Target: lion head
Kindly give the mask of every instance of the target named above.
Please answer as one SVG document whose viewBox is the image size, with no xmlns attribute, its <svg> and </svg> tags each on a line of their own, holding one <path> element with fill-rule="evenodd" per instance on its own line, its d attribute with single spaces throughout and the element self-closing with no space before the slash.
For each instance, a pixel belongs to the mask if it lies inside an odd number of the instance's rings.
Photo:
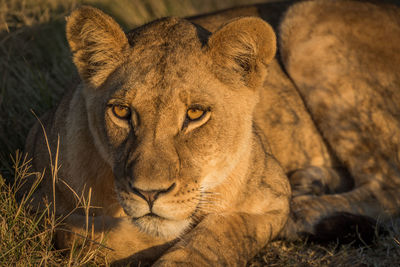
<svg viewBox="0 0 400 267">
<path fill-rule="evenodd" d="M 83 82 L 83 90 L 90 132 L 98 151 L 113 170 L 115 188 L 119 201 L 125 212 L 145 232 L 158 236 L 178 236 L 193 222 L 194 216 L 207 199 L 206 195 L 219 186 L 230 183 L 228 179 L 234 172 L 244 172 L 250 157 L 252 138 L 252 114 L 258 99 L 258 89 L 266 73 L 266 65 L 272 60 L 276 49 L 274 32 L 268 24 L 258 18 L 240 18 L 229 22 L 213 33 L 184 19 L 174 18 L 164 18 L 135 29 L 125 34 L 114 20 L 95 8 L 83 7 L 72 13 L 67 22 L 67 38 L 73 54 L 73 59 Z"/>
</svg>

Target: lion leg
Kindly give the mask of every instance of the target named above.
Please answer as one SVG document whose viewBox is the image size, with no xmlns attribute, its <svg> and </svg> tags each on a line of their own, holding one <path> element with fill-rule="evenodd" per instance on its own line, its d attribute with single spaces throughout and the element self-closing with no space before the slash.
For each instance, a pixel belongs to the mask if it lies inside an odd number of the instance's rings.
<svg viewBox="0 0 400 267">
<path fill-rule="evenodd" d="M 340 239 L 345 237 L 349 234 L 360 234 L 362 239 L 369 240 L 374 233 L 370 228 L 376 226 L 376 221 L 371 218 L 385 220 L 383 212 L 393 214 L 393 210 L 386 210 L 379 200 L 375 198 L 374 193 L 379 187 L 371 183 L 345 193 L 319 196 L 304 195 L 293 198 L 291 204 L 291 214 L 288 222 L 280 236 L 289 239 L 295 239 L 304 235 L 309 235 L 314 236 L 319 240 L 327 240 L 329 236 Z M 362 233 L 364 228 L 367 233 Z M 360 233 L 355 233 L 356 229 Z"/>
<path fill-rule="evenodd" d="M 181 241 L 174 246 L 154 264 L 157 266 L 245 266 L 247 261 L 252 257 L 270 240 L 278 233 L 285 221 L 285 216 L 276 211 L 263 214 L 236 213 L 226 214 L 215 214 L 209 215 L 190 232 L 183 237 Z M 207 244 L 213 244 L 212 246 Z"/>
<path fill-rule="evenodd" d="M 297 236 L 303 232 L 315 234 L 320 223 L 334 217 L 339 213 L 371 217 L 376 220 L 387 219 L 399 213 L 400 199 L 400 135 L 400 93 L 398 89 L 400 68 L 400 24 L 394 18 L 400 15 L 400 10 L 395 7 L 389 9 L 368 3 L 354 2 L 330 2 L 320 1 L 300 3 L 288 12 L 282 24 L 282 37 L 281 44 L 283 59 L 286 69 L 300 92 L 317 126 L 335 155 L 346 166 L 354 181 L 354 190 L 340 194 L 317 196 L 301 196 L 293 198 L 291 219 L 283 235 L 288 236 Z M 383 42 L 377 40 L 388 40 Z"/>
<path fill-rule="evenodd" d="M 311 166 L 294 171 L 290 174 L 289 178 L 292 189 L 292 196 L 295 197 L 303 195 L 319 195 L 339 193 L 348 191 L 353 188 L 354 184 L 353 181 L 346 172 L 345 170 L 339 168 L 335 168 L 320 166 Z"/>
</svg>

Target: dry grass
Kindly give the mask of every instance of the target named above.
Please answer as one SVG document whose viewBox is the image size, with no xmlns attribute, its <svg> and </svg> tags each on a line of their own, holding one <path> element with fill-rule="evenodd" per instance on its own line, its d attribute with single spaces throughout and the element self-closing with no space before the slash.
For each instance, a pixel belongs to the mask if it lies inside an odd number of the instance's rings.
<svg viewBox="0 0 400 267">
<path fill-rule="evenodd" d="M 25 138 L 29 129 L 35 120 L 30 109 L 40 116 L 45 111 L 55 106 L 65 89 L 72 85 L 77 76 L 66 44 L 64 28 L 64 17 L 78 4 L 89 3 L 102 9 L 113 16 L 127 29 L 144 23 L 156 18 L 169 15 L 186 16 L 207 12 L 249 2 L 237 0 L 205 0 L 201 1 L 191 0 L 89 0 L 73 1 L 51 0 L 0 0 L 0 186 L 0 266 L 50 265 L 95 265 L 95 258 L 101 257 L 101 253 L 95 254 L 86 254 L 78 248 L 71 253 L 54 250 L 52 241 L 54 230 L 61 222 L 53 217 L 51 206 L 39 213 L 29 207 L 29 195 L 21 202 L 16 202 L 16 193 L 27 176 L 31 175 L 29 168 L 29 159 L 15 150 L 23 148 Z M 301 242 L 294 243 L 279 241 L 268 245 L 249 265 L 254 266 L 348 266 L 393 266 L 400 265 L 400 222 L 394 222 L 387 236 L 381 238 L 371 247 L 355 248 L 348 246 L 338 246 L 334 244 L 323 246 Z M 33 174 L 40 180 L 41 174 Z"/>
</svg>

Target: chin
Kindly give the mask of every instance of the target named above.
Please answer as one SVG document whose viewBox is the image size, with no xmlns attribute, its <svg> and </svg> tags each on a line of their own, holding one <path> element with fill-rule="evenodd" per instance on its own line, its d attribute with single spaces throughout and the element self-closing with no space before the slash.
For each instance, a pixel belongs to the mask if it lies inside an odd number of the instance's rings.
<svg viewBox="0 0 400 267">
<path fill-rule="evenodd" d="M 158 216 L 152 215 L 146 215 L 141 217 L 132 219 L 133 223 L 138 226 L 141 231 L 150 235 L 164 238 L 171 239 L 176 238 L 183 234 L 191 225 L 192 221 L 191 219 L 177 220 L 171 220 L 163 218 Z"/>
</svg>

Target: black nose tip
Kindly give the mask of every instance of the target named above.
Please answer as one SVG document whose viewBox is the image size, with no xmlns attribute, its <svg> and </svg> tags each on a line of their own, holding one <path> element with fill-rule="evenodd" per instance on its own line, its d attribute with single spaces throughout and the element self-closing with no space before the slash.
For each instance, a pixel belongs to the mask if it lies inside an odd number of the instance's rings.
<svg viewBox="0 0 400 267">
<path fill-rule="evenodd" d="M 136 187 L 131 187 L 133 193 L 146 200 L 151 209 L 153 205 L 155 200 L 162 194 L 166 194 L 170 192 L 175 188 L 176 184 L 177 183 L 174 183 L 165 189 L 147 190 L 143 190 Z"/>
</svg>

